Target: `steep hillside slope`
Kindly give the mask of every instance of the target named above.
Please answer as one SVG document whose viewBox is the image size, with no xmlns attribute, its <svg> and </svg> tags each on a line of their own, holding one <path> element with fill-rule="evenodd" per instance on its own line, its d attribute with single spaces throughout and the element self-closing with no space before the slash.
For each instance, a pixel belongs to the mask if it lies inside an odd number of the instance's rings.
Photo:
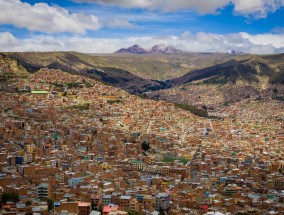
<svg viewBox="0 0 284 215">
<path fill-rule="evenodd" d="M 12 78 L 24 78 L 28 76 L 28 73 L 24 67 L 15 60 L 12 59 L 6 56 L 7 55 L 0 54 L 0 79 L 3 80 L 9 79 Z"/>
<path fill-rule="evenodd" d="M 29 73 L 35 73 L 43 68 L 54 69 L 64 71 L 73 74 L 81 75 L 93 78 L 95 79 L 114 86 L 119 87 L 131 93 L 137 94 L 142 93 L 146 91 L 160 89 L 166 88 L 164 87 L 163 82 L 142 78 L 127 71 L 119 68 L 113 67 L 111 63 L 101 63 L 105 61 L 100 59 L 96 57 L 85 54 L 74 52 L 55 52 L 43 53 L 32 52 L 28 53 L 7 53 L 6 55 L 12 58 L 17 62 L 24 66 Z"/>
<path fill-rule="evenodd" d="M 258 61 L 254 61 L 250 59 L 251 60 L 245 60 L 239 61 L 235 60 L 231 60 L 225 63 L 217 65 L 203 69 L 190 72 L 178 78 L 170 81 L 172 84 L 177 85 L 185 84 L 194 81 L 200 81 L 205 84 L 226 84 L 230 82 L 234 84 L 238 81 L 243 81 L 252 83 L 253 82 L 259 82 L 260 77 L 266 76 L 268 77 L 273 75 L 276 72 L 266 64 Z"/>
<path fill-rule="evenodd" d="M 166 81 L 169 89 L 161 90 L 147 94 L 151 98 L 156 98 L 173 102 L 190 104 L 202 108 L 214 109 L 218 107 L 228 106 L 237 102 L 248 100 L 261 100 L 259 99 L 269 100 L 277 98 L 282 98 L 284 94 L 284 55 L 255 56 L 251 56 L 247 59 L 236 59 L 228 61 L 224 63 L 201 69 L 190 72 L 178 78 Z M 274 95 L 275 91 L 279 95 Z"/>
<path fill-rule="evenodd" d="M 224 54 L 204 54 L 200 53 L 192 54 L 170 54 L 166 55 L 160 54 L 141 55 L 137 56 L 121 54 L 105 55 L 90 55 L 74 52 L 29 52 L 25 53 L 6 53 L 4 54 L 19 62 L 28 72 L 33 73 L 37 72 L 41 68 L 57 69 L 68 72 L 72 74 L 79 74 L 87 76 L 121 88 L 131 93 L 141 93 L 154 90 L 163 89 L 167 87 L 163 81 L 152 81 L 168 78 L 178 77 L 191 70 L 224 61 L 232 58 L 232 55 Z"/>
<path fill-rule="evenodd" d="M 100 69 L 87 69 L 80 71 L 80 74 L 103 82 L 120 88 L 134 94 L 140 94 L 146 91 L 152 91 L 160 89 L 163 89 L 167 87 L 165 83 L 164 82 L 146 79 L 144 79 L 129 72 L 125 70 L 117 68 L 111 67 L 103 67 Z"/>
</svg>

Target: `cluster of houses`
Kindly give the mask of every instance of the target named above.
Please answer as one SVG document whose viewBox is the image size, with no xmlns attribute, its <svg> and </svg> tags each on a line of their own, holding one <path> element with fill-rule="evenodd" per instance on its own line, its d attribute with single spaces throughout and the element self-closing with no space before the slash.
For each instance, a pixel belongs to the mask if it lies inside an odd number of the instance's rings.
<svg viewBox="0 0 284 215">
<path fill-rule="evenodd" d="M 268 114 L 261 108 L 244 109 L 237 117 L 230 117 L 222 119 L 212 119 L 200 118 L 167 102 L 142 99 L 115 88 L 87 78 L 55 70 L 42 70 L 26 79 L 20 79 L 11 83 L 5 91 L 0 91 L 0 195 L 17 194 L 19 198 L 15 202 L 10 199 L 2 203 L 2 214 L 58 214 L 99 215 L 132 214 L 151 215 L 166 214 L 170 215 L 195 214 L 284 214 L 284 154 L 283 147 L 284 141 L 283 122 L 274 118 L 257 119 L 257 115 Z"/>
</svg>

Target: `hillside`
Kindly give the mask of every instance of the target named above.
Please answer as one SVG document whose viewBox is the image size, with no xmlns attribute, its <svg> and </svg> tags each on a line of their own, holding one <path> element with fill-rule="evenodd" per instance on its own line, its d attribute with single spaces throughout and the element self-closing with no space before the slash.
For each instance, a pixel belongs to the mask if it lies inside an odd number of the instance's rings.
<svg viewBox="0 0 284 215">
<path fill-rule="evenodd" d="M 128 71 L 138 76 L 145 78 L 145 79 L 162 80 L 162 81 L 179 77 L 185 74 L 190 71 L 207 67 L 220 63 L 223 63 L 231 59 L 237 58 L 236 56 L 227 54 L 217 53 L 190 53 L 170 54 L 148 53 L 150 54 L 137 55 L 121 53 L 119 54 L 104 54 L 102 55 L 94 54 L 91 55 L 96 57 L 96 59 L 100 61 L 102 66 L 112 65 L 113 67 L 117 67 Z"/>
<path fill-rule="evenodd" d="M 131 93 L 140 93 L 165 88 L 165 83 L 159 80 L 169 79 L 181 76 L 187 72 L 198 68 L 202 68 L 212 64 L 223 62 L 233 57 L 232 55 L 224 54 L 205 54 L 201 53 L 191 54 L 153 54 L 136 56 L 136 55 L 121 54 L 99 55 L 90 55 L 74 52 L 28 52 L 24 53 L 5 53 L 5 55 L 15 60 L 21 65 L 30 73 L 34 73 L 42 68 L 57 69 L 74 74 L 78 74 L 88 76 L 123 89 Z"/>
<path fill-rule="evenodd" d="M 21 65 L 30 73 L 35 73 L 41 69 L 44 68 L 59 70 L 67 72 L 74 74 L 90 77 L 103 82 L 114 86 L 119 87 L 131 93 L 137 94 L 146 91 L 163 88 L 161 82 L 143 78 L 127 71 L 123 69 L 118 68 L 110 62 L 108 63 L 105 59 L 92 56 L 85 54 L 74 52 L 30 52 L 28 53 L 7 53 L 6 55 L 13 59 Z"/>
<path fill-rule="evenodd" d="M 260 82 L 259 77 L 271 77 L 276 72 L 266 64 L 258 61 L 254 61 L 252 58 L 247 60 L 243 60 L 239 61 L 235 60 L 231 60 L 227 62 L 210 67 L 190 72 L 176 79 L 171 80 L 171 84 L 178 85 L 184 84 L 195 81 L 199 81 L 199 83 L 208 84 L 226 84 L 230 82 L 234 84 L 238 81 L 244 81 L 249 83 L 256 82 Z"/>
<path fill-rule="evenodd" d="M 217 53 L 191 53 L 169 54 L 142 54 L 140 55 L 126 54 L 91 55 L 74 52 L 29 52 L 27 53 L 8 53 L 2 54 L 3 57 L 13 60 L 16 65 L 21 68 L 19 71 L 34 73 L 43 68 L 56 69 L 75 74 L 86 76 L 120 88 L 134 94 L 140 94 L 152 91 L 159 91 L 149 94 L 151 98 L 168 98 L 169 91 L 174 92 L 170 101 L 177 102 L 182 99 L 178 94 L 187 92 L 187 85 L 191 85 L 190 90 L 196 91 L 191 86 L 203 85 L 209 88 L 216 85 L 223 88 L 222 93 L 229 97 L 235 98 L 235 90 L 227 90 L 226 86 L 236 86 L 235 89 L 256 92 L 252 95 L 257 95 L 260 90 L 268 89 L 270 84 L 284 84 L 284 55 L 268 55 L 264 56 L 250 55 L 237 55 Z M 252 93 L 243 93 L 241 97 L 237 96 L 233 101 L 245 98 Z M 166 47 L 153 47 L 158 50 Z M 226 99 L 221 103 L 227 103 Z"/>
<path fill-rule="evenodd" d="M 146 94 L 151 98 L 160 99 L 173 102 L 190 104 L 201 108 L 212 109 L 229 106 L 242 101 L 270 100 L 276 98 L 279 100 L 283 97 L 284 93 L 284 66 L 283 55 L 255 56 L 252 55 L 247 59 L 236 60 L 238 59 L 231 60 L 224 63 L 201 69 L 190 72 L 178 78 L 167 81 L 168 89 L 161 90 Z M 274 95 L 273 91 L 277 92 L 279 95 Z"/>
<path fill-rule="evenodd" d="M 6 55 L 0 54 L 0 79 L 2 80 L 6 80 L 12 78 L 23 78 L 28 76 L 28 73 L 24 67 L 19 63 L 15 60 L 8 57 Z"/>
<path fill-rule="evenodd" d="M 165 88 L 167 86 L 164 82 L 146 79 L 144 79 L 129 72 L 125 70 L 119 68 L 109 67 L 103 67 L 100 69 L 86 69 L 82 70 L 79 74 L 101 81 L 104 83 L 121 88 L 133 94 L 140 94 L 146 91 L 152 91 Z"/>
</svg>

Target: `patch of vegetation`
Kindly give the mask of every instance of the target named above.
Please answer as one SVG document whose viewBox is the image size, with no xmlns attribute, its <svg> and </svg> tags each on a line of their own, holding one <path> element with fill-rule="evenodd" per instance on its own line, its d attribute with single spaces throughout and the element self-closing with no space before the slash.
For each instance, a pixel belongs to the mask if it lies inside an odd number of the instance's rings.
<svg viewBox="0 0 284 215">
<path fill-rule="evenodd" d="M 52 199 L 48 198 L 42 198 L 41 201 L 47 202 L 48 206 L 48 209 L 49 211 L 53 209 L 54 201 Z"/>
<path fill-rule="evenodd" d="M 128 215 L 141 215 L 138 211 L 132 210 L 127 210 Z"/>
<path fill-rule="evenodd" d="M 228 83 L 228 80 L 224 79 L 226 78 L 220 77 L 215 77 L 213 78 L 202 81 L 204 82 L 201 83 L 206 84 L 212 84 L 219 85 L 223 85 Z"/>
<path fill-rule="evenodd" d="M 269 82 L 272 84 L 276 84 L 279 83 L 284 84 L 284 65 L 280 66 L 278 68 L 280 71 L 270 76 Z"/>
<path fill-rule="evenodd" d="M 143 150 L 146 151 L 148 151 L 150 148 L 150 144 L 145 141 L 143 141 L 141 145 Z"/>
<path fill-rule="evenodd" d="M 31 206 L 32 202 L 29 200 L 28 199 L 25 203 L 26 206 Z"/>
<path fill-rule="evenodd" d="M 12 108 L 8 108 L 4 110 L 5 114 L 7 114 L 10 110 L 11 112 Z"/>
<path fill-rule="evenodd" d="M 92 87 L 93 85 L 90 83 L 88 83 L 88 86 L 87 83 L 77 82 L 69 82 L 65 84 L 68 88 L 83 88 L 84 86 L 88 87 L 86 86 Z"/>
<path fill-rule="evenodd" d="M 63 88 L 64 86 L 64 84 L 62 83 L 55 83 L 57 82 L 54 83 L 52 82 L 48 83 L 54 86 L 59 88 Z"/>
<path fill-rule="evenodd" d="M 199 109 L 197 107 L 187 104 L 181 104 L 175 103 L 175 106 L 182 109 L 190 112 L 195 115 L 200 117 L 204 117 L 208 118 L 209 117 L 208 114 L 207 110 Z"/>
<path fill-rule="evenodd" d="M 107 103 L 111 104 L 118 103 L 122 103 L 123 101 L 119 99 L 115 100 L 107 100 Z"/>
<path fill-rule="evenodd" d="M 80 110 L 80 111 L 87 110 L 90 108 L 90 103 L 82 103 L 80 104 L 71 106 L 70 108 Z"/>
<path fill-rule="evenodd" d="M 92 83 L 88 82 L 75 82 L 59 83 L 54 82 L 56 83 L 54 83 L 50 82 L 49 84 L 53 85 L 53 86 L 61 88 L 66 87 L 71 88 L 69 89 L 74 88 L 83 88 L 85 86 L 88 88 L 95 86 Z"/>
<path fill-rule="evenodd" d="M 188 163 L 190 160 L 191 159 L 181 158 L 170 156 L 165 156 L 162 160 L 162 162 L 173 162 L 174 160 L 178 160 L 182 162 L 184 165 Z"/>
<path fill-rule="evenodd" d="M 10 202 L 10 201 L 15 203 L 19 202 L 19 195 L 16 193 L 15 192 L 9 193 L 4 192 L 1 196 L 1 202 L 0 206 L 1 205 L 4 203 Z"/>
<path fill-rule="evenodd" d="M 259 81 L 258 76 L 263 74 L 267 75 L 268 74 L 272 75 L 273 71 L 265 64 L 262 64 L 255 62 L 252 63 L 247 61 L 241 61 L 231 60 L 224 63 L 191 72 L 187 74 L 176 79 L 180 83 L 188 83 L 204 79 L 208 79 L 203 81 L 204 84 L 218 84 L 235 83 L 239 80 L 258 83 Z M 259 74 L 256 68 L 257 65 L 259 70 Z"/>
<path fill-rule="evenodd" d="M 275 100 L 279 101 L 284 102 L 284 96 L 278 96 L 274 95 L 273 94 L 272 99 Z"/>
<path fill-rule="evenodd" d="M 229 101 L 225 101 L 224 104 L 225 108 L 226 107 L 230 105 Z"/>
<path fill-rule="evenodd" d="M 143 99 L 147 99 L 148 98 L 146 94 L 137 94 L 138 97 Z"/>
<path fill-rule="evenodd" d="M 277 94 L 278 93 L 278 89 L 276 88 L 273 89 L 273 94 Z"/>
</svg>

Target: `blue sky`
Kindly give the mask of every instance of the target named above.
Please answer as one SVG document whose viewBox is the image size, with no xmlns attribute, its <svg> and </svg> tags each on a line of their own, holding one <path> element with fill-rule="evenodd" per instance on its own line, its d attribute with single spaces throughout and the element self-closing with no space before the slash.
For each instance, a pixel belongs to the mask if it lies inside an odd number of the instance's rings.
<svg viewBox="0 0 284 215">
<path fill-rule="evenodd" d="M 56 1 L 44 0 L 0 0 L 0 8 L 3 8 L 0 15 L 0 47 L 5 51 L 37 51 L 70 50 L 85 52 L 112 52 L 119 48 L 137 44 L 149 48 L 156 43 L 161 43 L 169 45 L 174 45 L 187 51 L 225 52 L 234 49 L 259 54 L 284 52 L 284 41 L 283 37 L 284 31 L 284 0 L 221 0 L 215 1 L 201 0 L 107 0 L 60 0 Z"/>
</svg>

